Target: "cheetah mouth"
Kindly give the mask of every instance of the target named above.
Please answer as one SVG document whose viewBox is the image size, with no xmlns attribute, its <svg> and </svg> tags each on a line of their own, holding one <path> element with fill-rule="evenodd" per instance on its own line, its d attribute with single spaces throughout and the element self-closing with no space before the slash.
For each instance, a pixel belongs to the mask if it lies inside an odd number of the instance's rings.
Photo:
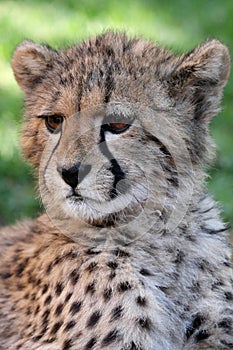
<svg viewBox="0 0 233 350">
<path fill-rule="evenodd" d="M 81 194 L 76 191 L 73 191 L 73 193 L 66 196 L 67 201 L 68 200 L 72 200 L 74 202 L 82 202 L 84 199 Z"/>
</svg>

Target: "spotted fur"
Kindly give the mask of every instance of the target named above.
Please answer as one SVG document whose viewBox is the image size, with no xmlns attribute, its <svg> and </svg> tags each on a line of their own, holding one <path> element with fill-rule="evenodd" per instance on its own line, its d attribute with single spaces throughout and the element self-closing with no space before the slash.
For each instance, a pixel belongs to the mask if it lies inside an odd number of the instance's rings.
<svg viewBox="0 0 233 350">
<path fill-rule="evenodd" d="M 26 221 L 1 229 L 0 256 L 0 349 L 17 350 L 104 350 L 228 350 L 233 348 L 233 280 L 230 256 L 231 252 L 226 236 L 226 226 L 220 221 L 218 208 L 205 189 L 205 167 L 212 157 L 213 149 L 208 130 L 209 121 L 218 112 L 223 88 L 228 78 L 230 62 L 227 48 L 218 41 L 207 41 L 187 54 L 177 56 L 149 42 L 139 39 L 129 39 L 125 34 L 109 32 L 64 50 L 56 51 L 47 46 L 25 41 L 15 51 L 12 64 L 15 76 L 25 95 L 25 123 L 22 134 L 22 145 L 25 156 L 35 168 L 39 178 L 39 187 L 47 212 L 34 221 Z M 52 134 L 46 127 L 45 120 L 47 115 L 62 115 L 66 119 L 59 133 Z M 106 114 L 111 123 L 122 123 L 133 115 L 126 130 L 118 135 L 111 135 L 105 120 Z M 71 185 L 76 190 L 88 183 L 89 201 L 81 192 L 71 204 L 66 204 Z M 72 177 L 75 171 L 82 171 L 81 182 L 67 177 L 67 170 Z M 87 165 L 81 169 L 79 163 L 90 154 Z M 98 193 L 100 213 L 94 206 Z M 93 173 L 97 162 L 100 167 L 95 177 Z M 128 192 L 131 193 L 131 203 L 126 201 Z M 102 118 L 97 124 L 96 115 Z M 127 204 L 117 209 L 122 202 Z M 171 221 L 173 209 L 176 213 Z"/>
</svg>

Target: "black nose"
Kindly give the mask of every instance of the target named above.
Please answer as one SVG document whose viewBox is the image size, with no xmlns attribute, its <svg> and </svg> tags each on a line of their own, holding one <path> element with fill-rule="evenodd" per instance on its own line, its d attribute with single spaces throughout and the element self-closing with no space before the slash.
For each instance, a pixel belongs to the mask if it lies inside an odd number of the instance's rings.
<svg viewBox="0 0 233 350">
<path fill-rule="evenodd" d="M 85 164 L 87 165 L 83 164 L 79 163 L 77 163 L 73 166 L 68 169 L 67 169 L 63 167 L 58 167 L 57 169 L 64 181 L 70 186 L 71 186 L 74 190 L 77 186 L 91 170 L 91 165 Z"/>
</svg>

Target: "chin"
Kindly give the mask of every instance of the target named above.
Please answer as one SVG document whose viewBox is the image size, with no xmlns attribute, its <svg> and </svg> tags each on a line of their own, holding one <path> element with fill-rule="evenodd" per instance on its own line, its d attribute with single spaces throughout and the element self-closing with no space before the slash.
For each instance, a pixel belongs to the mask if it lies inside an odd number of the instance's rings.
<svg viewBox="0 0 233 350">
<path fill-rule="evenodd" d="M 93 209 L 91 205 L 90 204 L 89 205 L 87 200 L 83 199 L 78 199 L 75 197 L 71 197 L 65 201 L 62 206 L 62 208 L 66 216 L 71 218 L 73 220 L 82 221 L 89 224 L 94 225 L 96 221 L 97 222 L 101 222 L 104 220 L 104 216 L 100 211 Z"/>
<path fill-rule="evenodd" d="M 136 213 L 140 214 L 143 209 L 144 198 L 138 199 L 129 195 L 121 195 L 112 200 L 100 202 L 95 200 L 73 196 L 69 197 L 63 202 L 62 209 L 67 217 L 69 217 L 73 220 L 82 221 L 88 224 L 96 226 L 111 226 L 129 222 L 134 218 Z"/>
</svg>

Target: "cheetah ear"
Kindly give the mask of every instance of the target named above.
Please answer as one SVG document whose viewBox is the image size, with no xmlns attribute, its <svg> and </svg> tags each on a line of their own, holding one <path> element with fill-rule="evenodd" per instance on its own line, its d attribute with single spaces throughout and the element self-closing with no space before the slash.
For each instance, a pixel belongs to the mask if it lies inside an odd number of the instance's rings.
<svg viewBox="0 0 233 350">
<path fill-rule="evenodd" d="M 218 113 L 223 89 L 227 82 L 230 70 L 230 56 L 227 47 L 217 40 L 210 40 L 199 46 L 187 54 L 180 57 L 174 70 L 168 80 L 171 92 L 174 96 L 178 95 L 181 99 L 186 98 L 191 99 L 191 103 L 195 106 L 194 118 L 201 120 L 208 120 Z"/>
<path fill-rule="evenodd" d="M 43 45 L 39 45 L 31 41 L 25 40 L 17 47 L 13 55 L 12 64 L 13 71 L 16 79 L 19 85 L 25 93 L 29 93 L 43 78 L 47 71 L 51 69 L 55 56 L 55 52 L 47 46 Z"/>
</svg>

